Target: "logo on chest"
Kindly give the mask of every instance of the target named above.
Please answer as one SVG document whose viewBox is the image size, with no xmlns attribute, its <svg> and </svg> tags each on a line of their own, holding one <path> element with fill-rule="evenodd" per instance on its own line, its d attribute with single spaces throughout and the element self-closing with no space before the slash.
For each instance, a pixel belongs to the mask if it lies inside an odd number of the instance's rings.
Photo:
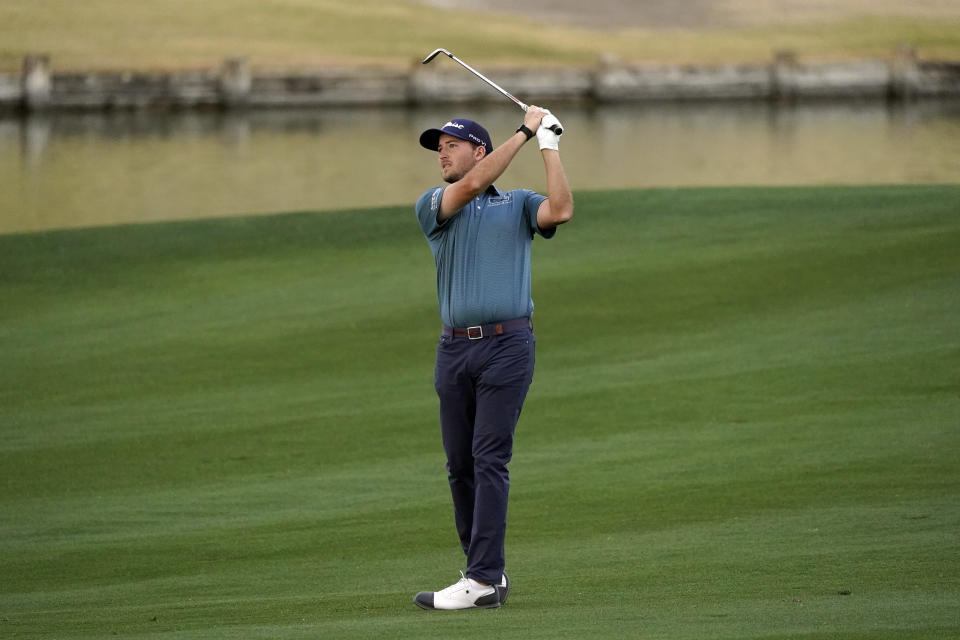
<svg viewBox="0 0 960 640">
<path fill-rule="evenodd" d="M 492 207 L 505 205 L 509 205 L 512 201 L 512 194 L 508 193 L 495 196 L 491 196 L 487 201 L 487 206 Z"/>
</svg>

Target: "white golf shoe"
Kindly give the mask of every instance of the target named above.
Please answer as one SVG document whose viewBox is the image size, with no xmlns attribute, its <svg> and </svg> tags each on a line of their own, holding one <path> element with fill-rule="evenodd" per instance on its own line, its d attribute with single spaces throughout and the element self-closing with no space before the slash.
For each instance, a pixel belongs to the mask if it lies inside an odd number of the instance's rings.
<svg viewBox="0 0 960 640">
<path fill-rule="evenodd" d="M 440 591 L 434 592 L 419 592 L 414 598 L 414 603 L 422 609 L 431 610 L 450 610 L 499 608 L 501 601 L 500 593 L 496 586 L 487 586 L 465 577 L 461 570 L 461 579 L 456 583 Z"/>
<path fill-rule="evenodd" d="M 497 591 L 499 600 L 501 605 L 505 604 L 510 591 L 510 580 L 505 571 L 502 575 L 500 584 L 494 585 Z"/>
</svg>

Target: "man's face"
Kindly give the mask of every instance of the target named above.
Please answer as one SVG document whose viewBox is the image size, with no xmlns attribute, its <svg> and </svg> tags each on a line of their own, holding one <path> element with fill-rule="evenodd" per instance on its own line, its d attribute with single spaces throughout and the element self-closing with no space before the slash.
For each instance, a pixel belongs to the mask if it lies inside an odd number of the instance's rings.
<svg viewBox="0 0 960 640">
<path fill-rule="evenodd" d="M 485 148 L 447 134 L 441 134 L 439 139 L 438 158 L 443 180 L 448 183 L 457 182 L 485 156 Z"/>
</svg>

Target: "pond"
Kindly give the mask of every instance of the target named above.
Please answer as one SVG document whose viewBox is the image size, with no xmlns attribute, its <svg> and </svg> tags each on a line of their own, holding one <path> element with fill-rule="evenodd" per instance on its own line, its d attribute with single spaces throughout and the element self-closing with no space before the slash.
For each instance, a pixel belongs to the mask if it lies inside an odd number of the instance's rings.
<svg viewBox="0 0 960 640">
<path fill-rule="evenodd" d="M 227 216 L 412 204 L 423 191 L 440 182 L 435 155 L 417 145 L 418 133 L 454 117 L 473 117 L 487 126 L 496 145 L 521 123 L 522 113 L 508 105 L 458 106 L 425 109 L 365 108 L 279 111 L 150 113 L 63 113 L 0 119 L 0 233 Z M 775 106 L 761 103 L 676 104 L 556 107 L 566 131 L 561 141 L 561 154 L 574 191 L 616 188 L 721 185 L 773 185 L 954 183 L 960 175 L 960 101 L 935 101 L 898 105 L 875 102 Z M 535 144 L 530 143 L 497 185 L 545 190 L 542 166 Z"/>
</svg>

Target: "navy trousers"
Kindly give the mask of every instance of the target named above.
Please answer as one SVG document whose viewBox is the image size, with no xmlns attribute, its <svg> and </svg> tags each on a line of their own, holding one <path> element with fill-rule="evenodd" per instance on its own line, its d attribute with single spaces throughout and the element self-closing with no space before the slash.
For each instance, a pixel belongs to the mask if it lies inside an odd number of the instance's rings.
<svg viewBox="0 0 960 640">
<path fill-rule="evenodd" d="M 466 577 L 489 584 L 499 584 L 505 565 L 504 548 L 509 488 L 508 464 L 512 456 L 514 431 L 533 376 L 535 356 L 535 338 L 531 328 L 470 341 L 466 336 L 441 336 L 437 350 L 435 385 L 440 402 L 441 431 L 454 510 L 456 529 L 467 560 Z"/>
</svg>

